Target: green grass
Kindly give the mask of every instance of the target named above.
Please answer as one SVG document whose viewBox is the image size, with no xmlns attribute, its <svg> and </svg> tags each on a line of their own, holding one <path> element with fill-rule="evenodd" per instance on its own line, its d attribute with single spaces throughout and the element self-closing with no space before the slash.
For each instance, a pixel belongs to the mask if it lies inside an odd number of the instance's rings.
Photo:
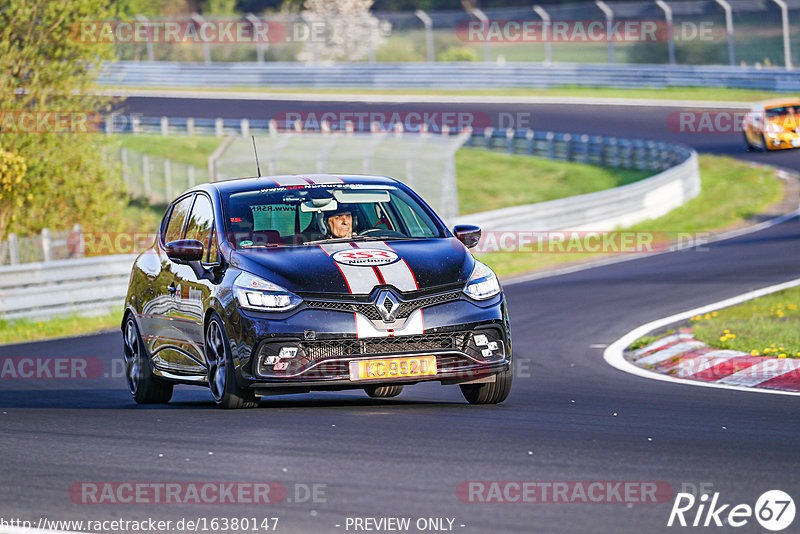
<svg viewBox="0 0 800 534">
<path fill-rule="evenodd" d="M 695 338 L 713 347 L 736 350 L 761 355 L 794 358 L 800 357 L 800 288 L 796 287 L 752 300 L 744 303 L 690 319 Z"/>
<path fill-rule="evenodd" d="M 213 136 L 163 136 L 156 134 L 144 134 L 142 135 L 117 135 L 109 139 L 109 144 L 117 143 L 131 150 L 138 152 L 166 158 L 179 162 L 203 168 L 207 166 L 209 157 L 224 140 Z"/>
<path fill-rule="evenodd" d="M 569 163 L 522 155 L 511 154 L 483 149 L 474 148 L 458 150 L 456 154 L 456 166 L 458 182 L 459 212 L 465 214 L 556 199 L 612 188 L 642 179 L 653 174 L 645 171 L 606 168 L 579 163 Z"/>
<path fill-rule="evenodd" d="M 366 89 L 357 87 L 347 88 L 332 88 L 328 89 L 295 87 L 242 87 L 232 86 L 221 90 L 232 92 L 282 93 L 320 95 L 330 94 L 407 95 L 501 96 L 534 97 L 538 96 L 555 97 L 583 97 L 633 99 L 720 101 L 753 102 L 773 98 L 787 97 L 791 94 L 757 90 L 726 88 L 679 87 L 642 89 L 602 88 L 567 86 L 552 88 L 522 88 L 518 87 L 483 89 L 448 90 L 428 89 Z M 121 87 L 115 89 L 126 90 L 179 90 L 169 87 Z M 196 88 L 191 91 L 221 92 L 219 88 Z"/>
<path fill-rule="evenodd" d="M 122 320 L 122 308 L 103 315 L 91 317 L 84 317 L 76 315 L 65 316 L 42 320 L 23 319 L 15 320 L 0 320 L 0 344 L 24 342 L 89 334 L 105 330 L 118 329 Z"/>
<path fill-rule="evenodd" d="M 672 237 L 678 232 L 707 232 L 726 228 L 761 212 L 769 206 L 780 201 L 782 197 L 782 184 L 775 178 L 773 170 L 755 168 L 731 158 L 707 155 L 700 155 L 700 163 L 702 190 L 700 195 L 662 217 L 646 221 L 626 229 L 641 232 L 652 231 L 657 238 L 663 233 Z M 482 254 L 478 256 L 501 276 L 507 276 L 537 269 L 557 266 L 561 264 L 592 260 L 601 257 L 601 253 L 561 252 L 557 250 L 551 253 L 517 252 L 495 252 Z"/>
</svg>

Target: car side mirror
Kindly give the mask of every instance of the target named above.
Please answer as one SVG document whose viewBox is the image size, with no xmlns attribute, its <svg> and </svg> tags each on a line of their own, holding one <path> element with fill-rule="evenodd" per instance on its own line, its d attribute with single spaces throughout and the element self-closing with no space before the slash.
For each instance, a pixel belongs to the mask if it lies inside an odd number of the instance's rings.
<svg viewBox="0 0 800 534">
<path fill-rule="evenodd" d="M 187 264 L 202 260 L 204 252 L 204 248 L 203 243 L 197 240 L 179 240 L 166 243 L 166 253 L 169 259 L 178 264 Z"/>
<path fill-rule="evenodd" d="M 453 229 L 456 238 L 464 244 L 469 249 L 477 245 L 480 240 L 481 234 L 481 230 L 479 227 L 472 225 L 456 225 Z"/>
</svg>

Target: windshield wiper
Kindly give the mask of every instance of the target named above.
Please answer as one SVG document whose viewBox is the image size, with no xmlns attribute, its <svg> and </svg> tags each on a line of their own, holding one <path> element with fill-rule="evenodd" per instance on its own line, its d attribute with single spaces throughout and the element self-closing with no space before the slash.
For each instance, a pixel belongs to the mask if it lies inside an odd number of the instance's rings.
<svg viewBox="0 0 800 534">
<path fill-rule="evenodd" d="M 401 237 L 397 236 L 383 237 L 359 235 L 355 235 L 349 238 L 337 238 L 323 239 L 305 242 L 304 245 L 313 245 L 323 243 L 335 243 L 359 241 L 375 241 L 396 240 L 419 239 L 421 238 Z"/>
</svg>

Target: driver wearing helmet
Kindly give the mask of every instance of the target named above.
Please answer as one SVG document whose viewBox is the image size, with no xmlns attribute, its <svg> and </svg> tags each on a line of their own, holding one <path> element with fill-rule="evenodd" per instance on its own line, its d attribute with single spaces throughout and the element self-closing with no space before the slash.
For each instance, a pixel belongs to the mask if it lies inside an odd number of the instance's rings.
<svg viewBox="0 0 800 534">
<path fill-rule="evenodd" d="M 350 238 L 354 235 L 353 228 L 354 224 L 352 211 L 350 207 L 345 205 L 340 204 L 337 209 L 324 215 L 328 234 L 330 238 Z"/>
</svg>

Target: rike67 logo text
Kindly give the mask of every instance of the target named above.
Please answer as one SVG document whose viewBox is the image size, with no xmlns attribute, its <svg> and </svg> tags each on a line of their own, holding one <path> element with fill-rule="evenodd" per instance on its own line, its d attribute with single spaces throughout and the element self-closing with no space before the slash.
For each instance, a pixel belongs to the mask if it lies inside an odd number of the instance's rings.
<svg viewBox="0 0 800 534">
<path fill-rule="evenodd" d="M 764 528 L 771 531 L 781 531 L 791 525 L 795 517 L 795 504 L 791 496 L 780 490 L 771 490 L 762 494 L 757 500 L 754 507 L 747 504 L 732 505 L 720 502 L 720 493 L 716 491 L 713 495 L 703 494 L 697 499 L 692 493 L 677 493 L 668 521 L 666 526 L 697 527 L 722 526 L 741 527 L 748 524 L 753 518 Z"/>
</svg>

